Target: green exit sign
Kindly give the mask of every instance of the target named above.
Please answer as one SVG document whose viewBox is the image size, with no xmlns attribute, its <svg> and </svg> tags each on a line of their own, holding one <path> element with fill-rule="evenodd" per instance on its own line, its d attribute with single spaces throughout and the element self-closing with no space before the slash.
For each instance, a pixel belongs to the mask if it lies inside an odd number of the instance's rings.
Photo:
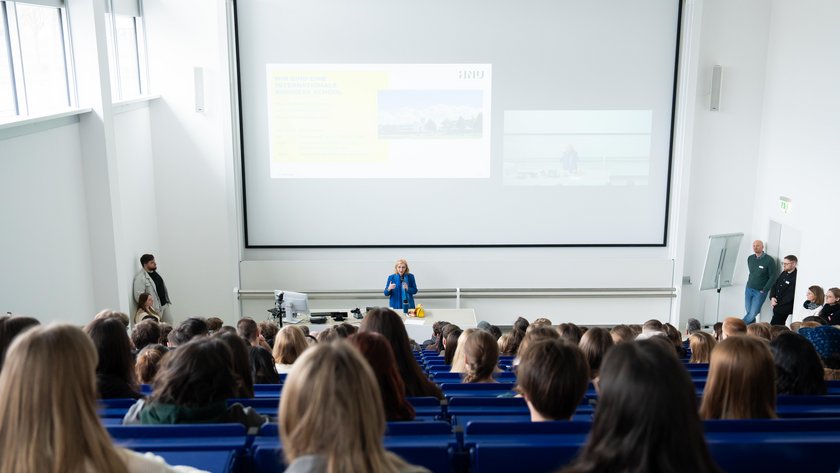
<svg viewBox="0 0 840 473">
<path fill-rule="evenodd" d="M 786 214 L 790 212 L 792 203 L 791 204 L 791 199 L 783 196 L 780 196 L 780 208 L 782 212 Z"/>
</svg>

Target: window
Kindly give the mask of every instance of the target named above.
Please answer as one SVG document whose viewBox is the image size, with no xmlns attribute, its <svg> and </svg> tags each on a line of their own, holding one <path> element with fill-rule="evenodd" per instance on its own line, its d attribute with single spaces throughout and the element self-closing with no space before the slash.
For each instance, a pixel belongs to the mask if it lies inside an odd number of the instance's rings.
<svg viewBox="0 0 840 473">
<path fill-rule="evenodd" d="M 145 58 L 145 43 L 141 7 L 138 0 L 109 0 L 106 4 L 107 41 L 109 56 L 109 66 L 112 88 L 112 99 L 117 100 L 135 97 L 148 92 Z"/>
<path fill-rule="evenodd" d="M 0 0 L 0 119 L 8 119 L 17 116 L 46 114 L 69 107 L 74 104 L 70 68 L 68 64 L 69 48 L 66 39 L 68 34 L 65 10 L 61 0 L 22 0 L 14 1 Z"/>
</svg>

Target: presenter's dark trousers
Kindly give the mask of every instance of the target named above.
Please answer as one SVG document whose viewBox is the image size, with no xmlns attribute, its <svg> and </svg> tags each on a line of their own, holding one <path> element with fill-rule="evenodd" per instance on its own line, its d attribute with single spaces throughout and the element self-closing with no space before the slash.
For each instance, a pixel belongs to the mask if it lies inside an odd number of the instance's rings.
<svg viewBox="0 0 840 473">
<path fill-rule="evenodd" d="M 773 308 L 773 316 L 771 321 L 771 325 L 785 325 L 787 318 L 792 312 L 793 306 L 785 304 L 787 305 L 778 305 Z"/>
</svg>

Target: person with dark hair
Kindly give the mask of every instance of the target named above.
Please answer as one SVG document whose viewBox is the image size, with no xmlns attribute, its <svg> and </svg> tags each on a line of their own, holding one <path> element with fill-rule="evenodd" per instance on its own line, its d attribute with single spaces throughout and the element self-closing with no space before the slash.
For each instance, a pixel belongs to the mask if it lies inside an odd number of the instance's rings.
<svg viewBox="0 0 840 473">
<path fill-rule="evenodd" d="M 502 335 L 501 329 L 498 326 L 494 325 L 490 325 L 490 326 L 487 330 L 497 341 Z"/>
<path fill-rule="evenodd" d="M 5 355 L 13 340 L 19 335 L 28 329 L 41 324 L 38 320 L 32 317 L 16 316 L 12 316 L 0 320 L 0 371 L 2 367 L 5 357 Z"/>
<path fill-rule="evenodd" d="M 441 330 L 440 349 L 439 353 L 442 355 L 445 355 L 446 343 L 448 337 L 451 332 L 456 331 L 461 331 L 460 326 L 453 324 L 448 324 L 443 326 Z"/>
<path fill-rule="evenodd" d="M 333 325 L 325 328 L 316 334 L 316 338 L 318 343 L 328 343 L 339 338 Z"/>
<path fill-rule="evenodd" d="M 265 320 L 258 323 L 260 333 L 264 340 L 270 347 L 274 347 L 274 342 L 276 335 L 279 330 L 278 325 L 274 322 L 269 320 Z"/>
<path fill-rule="evenodd" d="M 530 325 L 527 319 L 526 319 L 522 317 L 518 317 L 514 322 L 513 324 L 513 328 L 516 329 L 520 330 L 524 333 L 526 332 L 529 325 Z"/>
<path fill-rule="evenodd" d="M 442 351 L 441 331 L 443 327 L 449 324 L 449 322 L 443 321 L 437 321 L 432 324 L 432 338 L 423 343 L 423 349 L 428 350 L 433 350 L 438 352 Z"/>
<path fill-rule="evenodd" d="M 578 347 L 561 339 L 544 339 L 530 344 L 520 355 L 520 361 L 517 367 L 517 390 L 527 402 L 530 412 L 532 421 L 567 420 L 571 418 L 584 395 L 590 379 L 590 374 L 584 354 Z"/>
<path fill-rule="evenodd" d="M 716 322 L 713 326 L 714 335 L 715 341 L 719 342 L 720 341 L 722 340 L 722 329 L 723 323 L 721 322 Z"/>
<path fill-rule="evenodd" d="M 583 334 L 581 329 L 576 324 L 568 322 L 570 323 L 561 323 L 557 328 L 557 332 L 559 333 L 560 337 L 574 344 L 579 344 Z M 534 324 L 531 325 L 534 327 Z"/>
<path fill-rule="evenodd" d="M 543 317 L 540 317 L 531 322 L 530 326 L 551 326 L 552 324 L 551 320 L 547 318 Z"/>
<path fill-rule="evenodd" d="M 614 344 L 634 341 L 635 337 L 635 333 L 633 331 L 628 325 L 621 324 L 615 326 L 610 330 L 610 334 L 613 340 Z"/>
<path fill-rule="evenodd" d="M 676 327 L 669 323 L 666 323 L 662 325 L 663 332 L 668 340 L 672 343 L 679 358 L 685 357 L 687 352 L 685 347 L 683 345 L 681 335 L 679 331 Z"/>
<path fill-rule="evenodd" d="M 536 342 L 537 340 L 552 339 L 562 339 L 561 335 L 558 330 L 545 326 L 543 327 L 534 327 L 527 331 L 523 337 L 521 344 L 520 342 L 518 353 L 520 354 L 532 343 Z M 517 358 L 514 362 L 515 366 L 519 361 Z M 563 340 L 569 341 L 567 338 Z M 572 344 L 577 345 L 577 342 Z"/>
<path fill-rule="evenodd" d="M 269 420 L 252 409 L 237 403 L 227 407 L 227 399 L 237 397 L 240 382 L 233 370 L 233 358 L 229 347 L 222 339 L 202 337 L 180 346 L 165 357 L 153 384 L 153 393 L 148 400 L 140 399 L 129 410 L 123 420 L 123 424 L 183 424 L 206 423 L 240 423 L 249 428 L 258 427 Z"/>
<path fill-rule="evenodd" d="M 828 321 L 829 325 L 840 325 L 840 288 L 832 287 L 825 292 L 825 303 L 818 316 Z"/>
<path fill-rule="evenodd" d="M 229 348 L 232 358 L 232 365 L 233 371 L 237 378 L 238 384 L 238 388 L 234 397 L 241 398 L 254 398 L 254 383 L 252 375 L 252 369 L 249 356 L 247 343 L 238 335 L 231 333 L 215 333 L 212 338 L 217 338 L 223 341 Z"/>
<path fill-rule="evenodd" d="M 409 421 L 415 419 L 415 408 L 405 399 L 405 385 L 397 370 L 396 359 L 390 344 L 386 338 L 380 334 L 373 332 L 361 332 L 351 335 L 348 340 L 361 354 L 368 362 L 379 385 L 387 421 Z"/>
<path fill-rule="evenodd" d="M 776 372 L 776 387 L 777 395 L 823 395 L 827 393 L 827 388 L 824 378 L 823 366 L 819 355 L 812 344 L 804 336 L 790 332 L 781 334 L 769 344 L 775 362 Z"/>
<path fill-rule="evenodd" d="M 147 293 L 152 296 L 153 302 L 152 307 L 155 312 L 160 315 L 162 321 L 172 322 L 171 307 L 171 303 L 167 289 L 162 277 L 158 274 L 156 262 L 154 256 L 150 254 L 145 254 L 140 257 L 141 271 L 134 277 L 133 288 L 135 302 L 139 302 L 140 294 Z"/>
<path fill-rule="evenodd" d="M 462 330 L 456 328 L 456 329 L 449 331 L 447 336 L 444 340 L 444 363 L 448 365 L 452 365 L 458 346 L 459 340 L 463 332 Z"/>
<path fill-rule="evenodd" d="M 135 350 L 139 351 L 148 345 L 160 343 L 159 342 L 161 335 L 161 329 L 159 324 L 154 320 L 144 320 L 137 324 L 136 324 L 131 334 L 131 340 L 134 346 Z"/>
<path fill-rule="evenodd" d="M 121 322 L 113 318 L 106 318 L 92 320 L 83 330 L 91 338 L 98 354 L 98 363 L 96 369 L 96 375 L 98 396 L 102 399 L 125 398 L 139 399 L 143 396 L 138 392 L 134 369 L 134 361 L 131 351 L 131 342 Z"/>
<path fill-rule="evenodd" d="M 601 364 L 603 359 L 607 353 L 614 345 L 610 332 L 605 329 L 598 327 L 593 327 L 582 336 L 579 346 L 588 364 L 590 375 L 593 380 L 597 380 Z"/>
<path fill-rule="evenodd" d="M 160 331 L 160 338 L 158 342 L 159 343 L 165 346 L 168 346 L 168 338 L 170 334 L 173 330 L 173 328 L 171 324 L 164 322 L 159 323 Z"/>
<path fill-rule="evenodd" d="M 794 320 L 819 314 L 825 302 L 825 293 L 821 286 L 813 285 L 808 288 L 805 302 L 800 306 L 795 315 Z"/>
<path fill-rule="evenodd" d="M 206 322 L 208 327 L 208 331 L 211 335 L 221 329 L 224 324 L 224 322 L 221 318 L 213 316 L 206 319 Z"/>
<path fill-rule="evenodd" d="M 209 332 L 206 322 L 200 318 L 188 318 L 179 324 L 178 327 L 171 331 L 168 337 L 169 347 L 176 347 L 185 344 L 195 338 L 208 336 Z"/>
<path fill-rule="evenodd" d="M 795 290 L 797 271 L 797 257 L 793 255 L 786 255 L 783 260 L 783 271 L 776 279 L 769 293 L 770 302 L 773 312 L 773 316 L 770 325 L 785 325 L 788 316 L 793 313 L 795 297 Z"/>
<path fill-rule="evenodd" d="M 386 308 L 375 308 L 368 311 L 361 323 L 360 332 L 378 332 L 387 338 L 390 343 L 397 361 L 398 371 L 406 386 L 406 396 L 411 397 L 432 396 L 442 399 L 443 395 L 439 387 L 429 380 L 418 364 L 411 351 L 408 336 L 402 318 L 395 312 Z"/>
<path fill-rule="evenodd" d="M 489 332 L 482 330 L 476 330 L 468 335 L 464 341 L 462 350 L 465 368 L 465 374 L 463 378 L 463 382 L 468 383 L 489 383 L 496 382 L 492 375 L 497 369 L 499 354 L 498 343 Z"/>
<path fill-rule="evenodd" d="M 151 319 L 160 322 L 160 315 L 154 308 L 154 299 L 151 294 L 144 292 L 139 295 L 138 300 L 138 307 L 134 317 L 135 324 L 147 319 Z"/>
<path fill-rule="evenodd" d="M 708 364 L 710 361 L 712 352 L 717 343 L 714 337 L 710 334 L 702 331 L 692 333 L 689 337 L 689 340 L 691 352 L 691 357 L 688 364 Z"/>
<path fill-rule="evenodd" d="M 122 323 L 125 329 L 128 329 L 130 324 L 130 320 L 127 314 L 109 309 L 104 309 L 96 314 L 93 319 L 99 319 L 112 318 L 116 319 Z"/>
<path fill-rule="evenodd" d="M 712 352 L 708 376 L 699 415 L 706 419 L 753 419 L 776 418 L 776 382 L 774 361 L 767 342 L 759 338 L 747 336 L 732 336 L 721 341 Z M 735 319 L 743 323 L 741 319 Z"/>
<path fill-rule="evenodd" d="M 254 384 L 276 384 L 280 383 L 280 377 L 276 369 L 273 357 L 270 352 L 261 347 L 250 346 L 248 351 L 251 369 L 251 374 Z"/>
<path fill-rule="evenodd" d="M 704 437 L 702 424 L 698 416 L 695 389 L 687 372 L 667 344 L 651 339 L 637 342 L 617 344 L 606 356 L 601 367 L 598 404 L 589 438 L 578 456 L 562 473 L 636 472 L 716 473 L 720 471 L 711 456 Z"/>
<path fill-rule="evenodd" d="M 523 338 L 525 334 L 522 330 L 512 329 L 512 330 L 500 336 L 498 342 L 501 355 L 510 356 L 516 356 L 519 350 Z"/>
<path fill-rule="evenodd" d="M 158 344 L 149 344 L 142 349 L 137 353 L 134 370 L 137 380 L 143 384 L 151 384 L 158 371 L 163 358 L 168 351 L 164 345 Z"/>
<path fill-rule="evenodd" d="M 254 346 L 261 347 L 267 350 L 271 351 L 271 346 L 267 344 L 267 343 L 260 332 L 259 326 L 256 321 L 248 317 L 242 317 L 237 323 L 237 334 L 250 346 Z"/>
<path fill-rule="evenodd" d="M 781 333 L 790 332 L 791 332 L 791 329 L 784 325 L 775 325 L 777 326 L 772 326 L 770 327 L 771 335 L 771 341 L 778 337 Z"/>
</svg>

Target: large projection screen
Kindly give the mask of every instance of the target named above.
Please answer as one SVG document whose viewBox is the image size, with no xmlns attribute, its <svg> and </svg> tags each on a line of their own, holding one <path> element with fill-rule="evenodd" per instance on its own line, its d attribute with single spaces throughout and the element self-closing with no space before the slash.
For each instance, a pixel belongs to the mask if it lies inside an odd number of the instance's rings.
<svg viewBox="0 0 840 473">
<path fill-rule="evenodd" d="M 680 10 L 679 0 L 535 0 L 531 1 L 473 0 L 382 1 L 368 0 L 235 0 L 246 247 L 664 246 L 666 236 Z"/>
</svg>

